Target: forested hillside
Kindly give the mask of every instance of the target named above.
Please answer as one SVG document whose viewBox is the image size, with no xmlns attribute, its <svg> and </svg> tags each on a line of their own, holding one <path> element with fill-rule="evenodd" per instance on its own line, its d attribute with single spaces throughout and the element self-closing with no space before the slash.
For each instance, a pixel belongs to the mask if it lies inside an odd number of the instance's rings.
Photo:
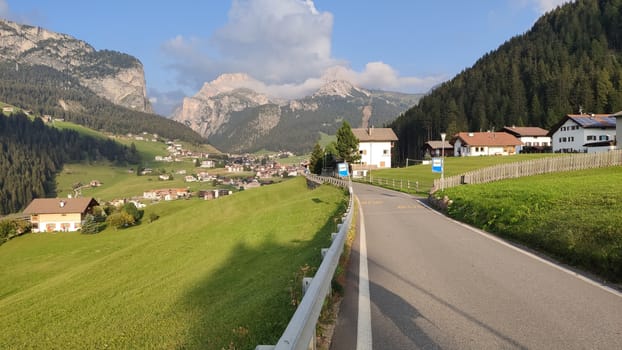
<svg viewBox="0 0 622 350">
<path fill-rule="evenodd" d="M 459 131 L 498 130 L 505 126 L 538 126 L 548 129 L 568 113 L 612 113 L 622 110 L 622 0 L 581 0 L 563 6 L 541 17 L 529 32 L 508 41 L 495 51 L 485 55 L 473 66 L 437 88 L 391 124 L 399 138 L 398 161 L 420 156 L 421 147 L 428 140 L 439 139 L 441 131 L 451 135 Z"/>
<path fill-rule="evenodd" d="M 55 195 L 55 174 L 65 162 L 74 161 L 100 160 L 104 159 L 122 164 L 129 163 L 137 163 L 140 159 L 139 155 L 134 147 L 123 146 L 109 139 L 103 140 L 84 136 L 70 130 L 60 130 L 46 126 L 39 117 L 32 121 L 23 114 L 7 117 L 0 113 L 0 215 L 17 212 L 24 208 L 33 198 L 51 196 Z"/>
<path fill-rule="evenodd" d="M 169 139 L 178 139 L 194 143 L 206 143 L 205 139 L 189 128 L 177 122 L 153 114 L 141 112 L 118 106 L 98 96 L 88 89 L 80 85 L 77 79 L 49 67 L 41 66 L 18 65 L 14 62 L 0 62 L 0 100 L 25 109 L 32 109 L 39 114 L 46 114 L 98 130 L 121 134 L 146 132 L 154 133 Z"/>
</svg>

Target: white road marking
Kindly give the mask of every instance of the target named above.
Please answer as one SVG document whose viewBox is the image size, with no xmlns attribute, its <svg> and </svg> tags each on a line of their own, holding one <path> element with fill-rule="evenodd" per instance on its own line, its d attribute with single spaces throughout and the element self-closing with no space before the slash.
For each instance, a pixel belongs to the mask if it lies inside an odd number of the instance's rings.
<svg viewBox="0 0 622 350">
<path fill-rule="evenodd" d="M 567 268 L 545 259 L 535 254 L 520 248 L 511 244 L 496 236 L 444 215 L 421 201 L 419 203 L 436 214 L 465 228 L 481 235 L 509 248 L 525 255 L 572 276 L 587 283 L 597 287 L 618 297 L 622 297 L 622 292 L 584 276 Z"/>
<path fill-rule="evenodd" d="M 370 295 L 369 286 L 368 267 L 366 241 L 366 237 L 364 220 L 362 207 L 359 202 L 360 241 L 359 281 L 358 313 L 357 332 L 357 350 L 372 350 L 371 310 L 370 307 Z"/>
</svg>

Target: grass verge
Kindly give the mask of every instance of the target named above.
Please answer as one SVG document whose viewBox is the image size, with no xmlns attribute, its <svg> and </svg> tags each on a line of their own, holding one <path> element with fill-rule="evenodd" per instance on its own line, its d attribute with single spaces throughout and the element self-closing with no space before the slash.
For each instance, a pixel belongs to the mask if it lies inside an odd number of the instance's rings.
<svg viewBox="0 0 622 350">
<path fill-rule="evenodd" d="M 402 168 L 381 169 L 370 171 L 372 178 L 380 178 L 396 180 L 395 187 L 392 182 L 385 184 L 381 183 L 380 186 L 409 193 L 428 194 L 433 186 L 433 181 L 440 178 L 441 174 L 432 172 L 431 168 L 431 164 L 420 164 Z M 447 177 L 462 174 L 466 172 L 496 165 L 523 161 L 548 157 L 554 157 L 562 155 L 549 153 L 550 154 L 522 154 L 510 156 L 455 157 L 445 157 L 445 176 Z M 406 188 L 406 182 L 410 182 L 410 189 Z M 416 188 L 416 182 L 418 185 L 418 191 Z M 399 180 L 404 180 L 400 184 Z M 365 180 L 370 181 L 366 177 Z"/>
<path fill-rule="evenodd" d="M 542 175 L 503 181 L 482 185 L 469 185 L 449 189 L 444 192 L 453 202 L 448 208 L 448 213 L 451 217 L 544 252 L 571 265 L 586 269 L 614 282 L 622 282 L 622 197 L 622 186 L 618 186 L 622 181 L 622 168 L 618 167 Z"/>
</svg>

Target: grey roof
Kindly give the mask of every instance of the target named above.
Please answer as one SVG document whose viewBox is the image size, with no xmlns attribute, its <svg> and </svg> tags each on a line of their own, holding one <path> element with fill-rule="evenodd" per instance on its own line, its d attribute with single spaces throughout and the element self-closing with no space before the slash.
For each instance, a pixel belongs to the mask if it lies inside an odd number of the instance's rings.
<svg viewBox="0 0 622 350">
<path fill-rule="evenodd" d="M 446 140 L 443 145 L 443 141 L 429 141 L 425 143 L 430 146 L 433 149 L 438 149 L 443 148 L 447 149 L 452 148 L 454 147 L 450 144 L 449 140 Z"/>
</svg>

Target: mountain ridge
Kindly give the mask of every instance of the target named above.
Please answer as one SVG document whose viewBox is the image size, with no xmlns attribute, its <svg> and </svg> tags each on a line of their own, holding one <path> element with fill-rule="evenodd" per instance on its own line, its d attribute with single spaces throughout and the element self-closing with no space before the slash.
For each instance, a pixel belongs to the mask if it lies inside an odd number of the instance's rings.
<svg viewBox="0 0 622 350">
<path fill-rule="evenodd" d="M 146 85 L 143 66 L 139 60 L 127 54 L 109 50 L 95 50 L 91 45 L 68 34 L 57 33 L 40 27 L 20 24 L 0 18 L 0 60 L 15 62 L 17 71 L 20 65 L 42 65 L 70 75 L 78 80 L 80 84 L 88 88 L 98 95 L 118 105 L 142 112 L 152 112 L 151 105 L 148 100 L 146 92 Z"/>
<path fill-rule="evenodd" d="M 317 140 L 320 132 L 334 134 L 343 120 L 347 120 L 351 125 L 365 127 L 371 119 L 372 124 L 381 126 L 391 121 L 404 111 L 416 104 L 422 94 L 408 94 L 364 89 L 344 80 L 326 80 L 319 89 L 305 97 L 294 99 L 276 98 L 249 88 L 256 82 L 252 77 L 242 74 L 225 74 L 204 85 L 194 96 L 185 98 L 182 104 L 173 114 L 172 119 L 185 124 L 206 138 L 212 144 L 222 150 L 232 152 L 251 152 L 262 149 L 275 150 L 290 150 L 296 152 L 308 152 Z"/>
</svg>

